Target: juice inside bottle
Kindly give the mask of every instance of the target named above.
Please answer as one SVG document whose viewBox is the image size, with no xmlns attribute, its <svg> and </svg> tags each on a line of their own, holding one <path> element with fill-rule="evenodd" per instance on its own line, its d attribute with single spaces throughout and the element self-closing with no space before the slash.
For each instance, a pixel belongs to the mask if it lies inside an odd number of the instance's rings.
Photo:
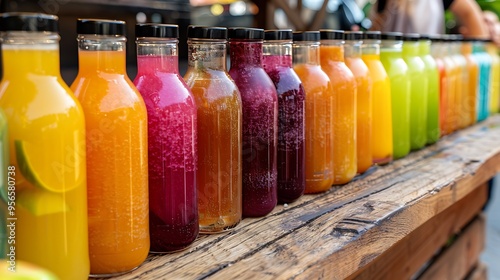
<svg viewBox="0 0 500 280">
<path fill-rule="evenodd" d="M 469 96 L 467 90 L 469 88 L 468 84 L 469 80 L 469 74 L 467 66 L 467 61 L 461 53 L 462 42 L 461 44 L 462 37 L 459 35 L 453 35 L 450 43 L 451 57 L 454 61 L 458 69 L 457 70 L 456 87 L 455 85 L 456 95 L 455 109 L 456 111 L 456 120 L 455 129 L 461 129 L 467 126 L 467 116 L 466 109 L 468 101 Z"/>
<path fill-rule="evenodd" d="M 150 252 L 164 252 L 175 251 L 185 248 L 195 240 L 199 231 L 198 210 L 196 192 L 196 164 L 197 146 L 196 113 L 197 109 L 191 92 L 180 75 L 178 69 L 177 43 L 178 29 L 177 25 L 141 24 L 136 26 L 138 75 L 133 82 L 143 97 L 148 113 L 148 157 L 149 179 L 149 222 L 151 245 Z"/>
<path fill-rule="evenodd" d="M 372 83 L 369 70 L 367 66 L 361 57 L 361 48 L 363 33 L 358 31 L 352 31 L 344 33 L 345 45 L 345 62 L 355 77 L 357 90 L 356 103 L 356 123 L 357 163 L 357 173 L 362 173 L 369 169 L 373 164 L 372 153 L 372 108 L 373 104 L 372 91 Z"/>
<path fill-rule="evenodd" d="M 463 110 L 463 114 L 465 115 L 465 122 L 466 126 L 473 125 L 476 121 L 477 111 L 476 106 L 477 108 L 478 81 L 479 69 L 478 64 L 472 54 L 472 43 L 469 39 L 463 42 L 461 51 L 464 56 L 466 60 L 467 65 L 468 79 L 467 88 L 463 90 L 465 90 L 465 95 L 467 95 L 466 106 Z"/>
<path fill-rule="evenodd" d="M 419 42 L 419 55 L 424 63 L 425 65 L 425 74 L 427 77 L 428 84 L 427 113 L 427 123 L 426 127 L 427 133 L 427 140 L 426 144 L 432 144 L 438 141 L 440 137 L 439 118 L 439 101 L 440 97 L 439 78 L 439 71 L 435 59 L 432 57 L 430 52 L 431 42 L 429 36 L 421 36 L 421 40 Z"/>
<path fill-rule="evenodd" d="M 446 70 L 444 61 L 443 57 L 444 57 L 443 45 L 444 45 L 442 38 L 438 35 L 432 37 L 431 53 L 436 62 L 437 67 L 439 76 L 438 84 L 439 88 L 439 130 L 440 136 L 443 135 L 445 124 L 444 122 L 447 118 L 447 108 L 448 84 L 448 78 L 446 74 Z"/>
<path fill-rule="evenodd" d="M 476 40 L 473 45 L 473 53 L 475 57 L 479 64 L 479 80 L 478 87 L 477 114 L 477 121 L 483 121 L 488 117 L 489 113 L 489 103 L 490 93 L 489 95 L 491 72 L 491 57 L 485 52 L 483 40 Z"/>
<path fill-rule="evenodd" d="M 424 147 L 427 141 L 427 116 L 428 82 L 425 70 L 425 64 L 419 56 L 419 34 L 405 34 L 403 37 L 403 57 L 408 67 L 408 75 L 410 82 L 410 144 L 412 151 Z"/>
<path fill-rule="evenodd" d="M 266 72 L 273 82 L 276 88 L 278 96 L 278 144 L 277 148 L 278 190 L 278 200 L 284 203 L 291 202 L 297 199 L 304 193 L 305 187 L 305 144 L 304 137 L 305 121 L 304 117 L 305 109 L 305 95 L 302 83 L 292 67 L 292 32 L 289 28 L 288 30 L 273 30 L 265 31 L 265 39 L 263 49 L 263 65 Z"/>
<path fill-rule="evenodd" d="M 266 215 L 273 210 L 277 203 L 277 173 L 278 97 L 274 84 L 266 73 L 262 66 L 262 52 L 264 33 L 263 29 L 243 28 L 231 28 L 228 32 L 231 63 L 231 67 L 229 73 L 240 90 L 242 103 L 242 137 L 243 217 L 258 217 Z"/>
<path fill-rule="evenodd" d="M 373 102 L 372 109 L 372 153 L 373 163 L 381 165 L 391 162 L 393 158 L 393 136 L 392 125 L 391 88 L 390 79 L 380 59 L 380 47 L 381 33 L 378 31 L 368 31 L 364 33 L 364 38 L 362 48 L 362 58 L 369 70 L 370 77 L 372 82 L 372 98 Z"/>
<path fill-rule="evenodd" d="M 500 100 L 500 58 L 498 53 L 498 49 L 494 43 L 490 41 L 486 41 L 486 51 L 491 58 L 491 64 L 490 93 L 490 97 L 491 95 L 489 106 L 490 114 L 494 114 L 499 112 Z"/>
<path fill-rule="evenodd" d="M 57 17 L 51 15 L 24 13 L 10 13 L 0 15 L 0 30 L 2 34 L 3 79 L 0 85 L 0 107 L 4 110 L 9 130 L 0 132 L 5 138 L 7 133 L 10 158 L 6 175 L 15 179 L 15 214 L 11 215 L 7 211 L 8 218 L 15 216 L 15 229 L 16 233 L 15 254 L 16 260 L 30 262 L 53 272 L 62 279 L 87 279 L 89 271 L 89 258 L 87 220 L 87 191 L 85 141 L 85 121 L 82 109 L 71 91 L 61 78 L 59 66 L 59 37 L 57 33 Z M 2 200 L 10 200 L 2 189 Z"/>
<path fill-rule="evenodd" d="M 408 76 L 408 68 L 402 57 L 402 34 L 397 32 L 390 33 L 382 33 L 382 41 L 380 59 L 390 79 L 392 111 L 393 143 L 393 156 L 395 160 L 403 157 L 409 153 L 410 149 L 410 84 Z"/>
<path fill-rule="evenodd" d="M 456 86 L 460 75 L 458 66 L 451 56 L 451 39 L 447 36 L 443 36 L 443 59 L 447 80 L 446 111 L 443 128 L 442 131 L 442 135 L 446 135 L 451 133 L 456 130 L 458 119 L 457 115 L 458 113 L 458 108 L 455 106 L 457 98 L 457 91 Z"/>
<path fill-rule="evenodd" d="M 333 92 L 330 80 L 326 74 L 321 68 L 320 63 L 320 44 L 319 46 L 320 35 L 318 31 L 307 31 L 305 32 L 294 32 L 293 37 L 294 42 L 293 49 L 293 61 L 294 69 L 302 82 L 305 90 L 305 159 L 306 159 L 305 170 L 306 186 L 305 193 L 313 193 L 322 192 L 330 189 L 333 182 L 332 134 L 333 130 Z"/>
<path fill-rule="evenodd" d="M 332 83 L 333 93 L 333 152 L 333 164 L 334 184 L 337 185 L 348 183 L 353 179 L 357 172 L 357 165 L 356 118 L 356 81 L 354 76 L 344 62 L 343 31 L 329 30 L 320 30 L 321 39 L 320 54 L 321 64 L 322 68 L 329 77 Z"/>
<path fill-rule="evenodd" d="M 197 107 L 198 153 L 197 189 L 200 233 L 213 233 L 227 231 L 233 228 L 240 222 L 242 215 L 241 138 L 241 103 L 240 94 L 235 84 L 226 71 L 226 48 L 227 28 L 211 27 L 189 26 L 188 31 L 188 70 L 184 78 L 187 84 L 191 88 Z"/>
<path fill-rule="evenodd" d="M 79 72 L 71 87 L 82 105 L 85 114 L 87 145 L 89 240 L 91 275 L 115 275 L 137 268 L 146 258 L 150 248 L 149 229 L 147 135 L 147 112 L 143 99 L 126 74 L 125 67 L 125 23 L 120 21 L 96 20 L 78 19 L 77 26 L 79 53 Z"/>
</svg>

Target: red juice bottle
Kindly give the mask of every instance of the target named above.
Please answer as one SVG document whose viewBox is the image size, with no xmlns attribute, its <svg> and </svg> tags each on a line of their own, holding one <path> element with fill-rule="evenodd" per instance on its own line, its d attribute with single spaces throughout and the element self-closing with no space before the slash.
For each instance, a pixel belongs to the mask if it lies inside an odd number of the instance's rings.
<svg viewBox="0 0 500 280">
<path fill-rule="evenodd" d="M 164 252 L 175 251 L 185 248 L 195 240 L 199 232 L 197 199 L 196 194 L 197 142 L 197 115 L 194 97 L 184 81 L 179 75 L 177 50 L 178 40 L 178 25 L 150 24 L 138 24 L 136 28 L 138 73 L 134 83 L 144 99 L 148 114 L 149 205 L 149 224 L 150 228 L 151 252 Z"/>
<path fill-rule="evenodd" d="M 293 34 L 291 29 L 284 30 L 273 30 L 265 31 L 265 39 L 263 47 L 263 65 L 266 72 L 274 83 L 278 94 L 278 149 L 277 153 L 278 177 L 278 200 L 283 203 L 292 202 L 299 198 L 304 193 L 305 187 L 305 143 L 304 139 L 305 121 L 304 115 L 305 111 L 305 93 L 301 81 L 295 72 L 292 67 L 292 40 Z"/>
<path fill-rule="evenodd" d="M 262 66 L 264 30 L 251 28 L 231 28 L 228 35 L 229 39 L 231 66 L 229 73 L 234 80 L 241 93 L 243 115 L 242 134 L 242 160 L 243 216 L 250 217 L 264 216 L 273 210 L 277 203 L 277 134 L 278 106 L 276 88 Z"/>
</svg>

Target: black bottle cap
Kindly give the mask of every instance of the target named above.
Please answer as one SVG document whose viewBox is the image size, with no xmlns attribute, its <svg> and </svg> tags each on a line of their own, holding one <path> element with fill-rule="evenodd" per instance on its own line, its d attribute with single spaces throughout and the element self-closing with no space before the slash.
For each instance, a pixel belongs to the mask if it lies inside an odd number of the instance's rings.
<svg viewBox="0 0 500 280">
<path fill-rule="evenodd" d="M 213 27 L 199 26 L 190 25 L 188 28 L 187 37 L 189 38 L 204 39 L 220 39 L 227 40 L 227 28 L 223 27 Z"/>
<path fill-rule="evenodd" d="M 344 38 L 344 31 L 340 30 L 321 29 L 320 32 L 320 36 L 321 40 L 343 40 Z"/>
<path fill-rule="evenodd" d="M 51 15 L 39 13 L 23 13 L 14 12 L 10 13 L 4 13 L 0 14 L 0 31 L 22 31 L 45 32 L 58 32 L 58 17 L 54 15 Z"/>
<path fill-rule="evenodd" d="M 319 42 L 320 38 L 320 32 L 318 31 L 299 31 L 297 32 L 293 32 L 293 41 L 304 41 L 315 42 Z"/>
<path fill-rule="evenodd" d="M 383 34 L 379 31 L 365 31 L 363 35 L 363 39 L 380 40 L 381 40 L 381 34 Z"/>
<path fill-rule="evenodd" d="M 420 36 L 420 40 L 430 40 L 430 35 L 425 34 L 421 34 Z"/>
<path fill-rule="evenodd" d="M 264 39 L 267 40 L 292 40 L 293 36 L 293 33 L 291 29 L 281 29 L 279 30 L 265 30 L 264 33 Z"/>
<path fill-rule="evenodd" d="M 443 39 L 441 34 L 434 34 L 432 35 L 428 35 L 428 38 L 433 42 L 442 42 Z"/>
<path fill-rule="evenodd" d="M 126 36 L 126 22 L 118 20 L 96 19 L 77 19 L 77 33 L 80 34 L 103 35 L 120 36 Z"/>
<path fill-rule="evenodd" d="M 248 39 L 263 40 L 264 38 L 264 31 L 263 29 L 255 28 L 251 28 L 237 27 L 235 28 L 228 28 L 228 38 L 231 39 Z"/>
<path fill-rule="evenodd" d="M 165 24 L 145 23 L 142 24 L 137 24 L 135 28 L 135 35 L 137 38 L 144 37 L 169 38 L 179 38 L 179 30 L 178 25 Z"/>
<path fill-rule="evenodd" d="M 400 32 L 384 32 L 381 34 L 381 38 L 384 40 L 394 40 L 401 41 L 403 36 L 404 35 Z"/>
<path fill-rule="evenodd" d="M 405 33 L 403 36 L 403 41 L 413 41 L 411 42 L 419 41 L 420 37 L 420 35 L 416 33 Z"/>
<path fill-rule="evenodd" d="M 363 38 L 363 32 L 359 31 L 348 31 L 344 32 L 344 39 L 347 40 L 362 40 Z"/>
</svg>

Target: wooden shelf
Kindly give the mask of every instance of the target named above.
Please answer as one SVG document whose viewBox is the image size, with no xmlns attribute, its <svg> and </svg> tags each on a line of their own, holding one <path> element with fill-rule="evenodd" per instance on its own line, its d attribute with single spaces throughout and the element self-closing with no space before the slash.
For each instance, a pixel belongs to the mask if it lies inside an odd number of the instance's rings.
<svg viewBox="0 0 500 280">
<path fill-rule="evenodd" d="M 263 218 L 244 219 L 232 232 L 215 235 L 201 235 L 193 245 L 184 251 L 166 255 L 150 255 L 145 263 L 136 270 L 115 279 L 266 279 L 336 279 L 351 278 L 381 279 L 390 276 L 394 279 L 406 279 L 420 273 L 436 252 L 445 245 L 449 237 L 457 233 L 478 215 L 487 198 L 486 182 L 500 170 L 500 116 L 496 115 L 479 124 L 444 138 L 436 144 L 414 153 L 387 166 L 373 168 L 347 185 L 336 187 L 325 193 L 304 196 L 296 202 L 284 206 L 280 205 L 270 214 Z"/>
</svg>

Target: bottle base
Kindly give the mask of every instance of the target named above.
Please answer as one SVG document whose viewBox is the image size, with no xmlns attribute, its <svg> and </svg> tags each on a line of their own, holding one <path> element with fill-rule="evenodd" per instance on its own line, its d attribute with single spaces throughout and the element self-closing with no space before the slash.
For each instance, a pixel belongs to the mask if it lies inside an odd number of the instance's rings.
<svg viewBox="0 0 500 280">
<path fill-rule="evenodd" d="M 228 225 L 221 225 L 217 223 L 218 224 L 212 224 L 204 226 L 200 225 L 200 228 L 199 233 L 202 234 L 216 234 L 228 232 L 233 230 L 240 222 L 239 220 L 238 222 Z"/>
<path fill-rule="evenodd" d="M 135 270 L 140 266 L 138 266 L 134 268 L 126 271 L 113 273 L 97 274 L 91 273 L 89 274 L 89 278 L 103 278 L 119 276 L 126 274 Z"/>
</svg>

